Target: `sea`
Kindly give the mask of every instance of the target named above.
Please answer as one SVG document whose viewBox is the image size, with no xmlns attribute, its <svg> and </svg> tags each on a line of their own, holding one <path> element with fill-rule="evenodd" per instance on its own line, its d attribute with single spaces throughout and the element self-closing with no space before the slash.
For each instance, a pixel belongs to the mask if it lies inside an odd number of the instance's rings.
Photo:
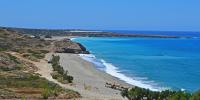
<svg viewBox="0 0 200 100">
<path fill-rule="evenodd" d="M 102 37 L 86 37 L 74 38 L 73 41 L 79 42 L 85 46 L 92 54 L 80 54 L 80 57 L 96 65 L 97 69 L 105 72 L 126 82 L 127 83 L 140 87 L 152 90 L 153 91 L 160 91 L 168 89 L 173 90 L 180 90 L 185 91 L 192 92 L 196 91 L 200 89 L 200 32 L 181 32 L 159 31 L 128 31 L 110 30 L 107 32 L 112 32 L 128 34 L 136 33 L 139 34 L 143 34 L 166 35 L 172 36 L 191 37 L 189 38 L 136 38 Z"/>
</svg>

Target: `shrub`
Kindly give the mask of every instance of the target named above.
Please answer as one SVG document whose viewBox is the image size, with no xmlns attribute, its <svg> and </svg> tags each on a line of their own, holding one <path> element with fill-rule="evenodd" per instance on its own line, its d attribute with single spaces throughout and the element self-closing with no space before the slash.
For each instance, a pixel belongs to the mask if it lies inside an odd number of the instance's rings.
<svg viewBox="0 0 200 100">
<path fill-rule="evenodd" d="M 45 54 L 50 52 L 47 50 L 40 50 L 41 53 L 45 53 Z"/>
<path fill-rule="evenodd" d="M 0 48 L 0 51 L 6 51 L 8 49 L 6 48 Z"/>
<path fill-rule="evenodd" d="M 60 57 L 58 56 L 52 55 L 52 64 L 59 64 Z"/>
<path fill-rule="evenodd" d="M 51 72 L 52 78 L 57 79 L 60 77 L 63 77 L 56 71 L 55 70 L 52 74 Z"/>
<path fill-rule="evenodd" d="M 10 59 L 11 60 L 18 64 L 20 64 L 19 59 L 18 61 L 17 57 L 13 56 L 9 54 L 8 55 Z"/>
<path fill-rule="evenodd" d="M 29 54 L 26 53 L 22 55 L 24 57 L 30 60 L 35 61 L 39 61 L 38 58 L 37 58 L 34 56 L 28 53 Z"/>
<path fill-rule="evenodd" d="M 73 79 L 73 77 L 69 75 L 68 76 L 68 71 L 66 71 L 63 75 L 63 79 L 66 80 L 70 83 L 72 83 Z"/>
<path fill-rule="evenodd" d="M 41 59 L 45 57 L 45 55 L 43 54 L 33 53 L 32 56 L 37 57 L 35 58 Z"/>
<path fill-rule="evenodd" d="M 128 89 L 124 89 L 126 90 L 122 90 L 121 93 L 122 97 L 128 97 Z"/>
<path fill-rule="evenodd" d="M 41 59 L 45 57 L 45 53 L 42 53 L 47 51 L 39 50 L 33 50 L 29 49 L 26 51 L 30 54 L 29 55 L 34 57 L 38 59 Z"/>
<path fill-rule="evenodd" d="M 48 99 L 49 95 L 50 97 L 51 91 L 49 89 L 45 89 L 42 93 L 43 100 L 44 99 Z"/>
<path fill-rule="evenodd" d="M 63 75 L 64 74 L 64 70 L 63 67 L 62 67 L 59 65 L 58 64 L 58 69 L 57 70 L 59 74 Z"/>
<path fill-rule="evenodd" d="M 63 67 L 62 66 L 61 67 L 59 63 L 60 57 L 58 56 L 52 55 L 52 60 L 51 61 L 54 72 L 55 71 L 57 72 L 52 73 L 52 77 L 55 79 L 56 79 L 61 82 L 64 83 L 72 83 L 73 79 L 73 77 L 69 75 L 68 76 L 68 71 L 64 71 Z"/>
<path fill-rule="evenodd" d="M 200 100 L 200 90 L 196 91 L 198 92 L 193 93 L 192 98 L 191 96 L 190 100 Z"/>
<path fill-rule="evenodd" d="M 128 90 L 125 90 L 121 91 L 121 95 L 124 97 L 126 97 L 130 100 L 143 100 L 144 98 L 148 100 L 189 100 L 191 96 L 191 94 L 186 92 L 180 91 L 174 91 L 166 90 L 161 92 L 151 91 L 148 89 L 141 88 L 137 87 L 135 87 Z M 200 99 L 190 99 L 193 100 L 200 100 Z M 196 96 L 193 97 L 196 98 Z"/>
<path fill-rule="evenodd" d="M 192 96 L 188 93 L 186 93 L 182 91 L 177 91 L 179 92 L 176 92 L 169 97 L 169 100 L 190 100 L 188 99 Z"/>
<path fill-rule="evenodd" d="M 45 35 L 45 38 L 52 38 L 52 36 L 50 35 Z"/>
</svg>

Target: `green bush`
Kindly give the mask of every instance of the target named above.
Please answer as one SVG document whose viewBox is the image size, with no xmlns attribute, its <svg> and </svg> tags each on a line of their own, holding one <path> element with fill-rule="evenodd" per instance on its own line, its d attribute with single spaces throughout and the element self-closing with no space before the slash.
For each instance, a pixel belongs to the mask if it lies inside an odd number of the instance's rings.
<svg viewBox="0 0 200 100">
<path fill-rule="evenodd" d="M 64 70 L 63 67 L 62 67 L 59 65 L 58 64 L 58 69 L 57 70 L 59 74 L 63 75 L 64 74 Z"/>
<path fill-rule="evenodd" d="M 63 75 L 63 79 L 66 80 L 70 83 L 72 83 L 73 79 L 73 77 L 69 75 L 68 76 L 68 71 L 66 71 Z"/>
<path fill-rule="evenodd" d="M 194 93 L 191 98 L 191 94 L 183 91 L 173 91 L 167 90 L 159 92 L 153 91 L 148 90 L 150 89 L 146 89 L 138 87 L 135 87 L 128 90 L 125 90 L 121 91 L 121 95 L 124 97 L 126 97 L 130 100 L 141 100 L 145 99 L 150 100 L 200 100 L 198 97 L 200 97 L 200 92 L 195 95 Z"/>
<path fill-rule="evenodd" d="M 45 89 L 42 93 L 43 100 L 44 99 L 48 99 L 49 95 L 50 97 L 51 91 L 49 89 Z"/>
<path fill-rule="evenodd" d="M 20 64 L 20 61 L 17 59 L 18 58 L 9 54 L 8 55 L 10 59 L 11 60 L 18 64 Z"/>
<path fill-rule="evenodd" d="M 6 76 L 6 78 L 4 74 L 1 75 L 0 73 L 0 86 L 3 86 L 7 88 L 12 88 L 12 87 L 16 88 L 29 87 L 38 88 L 42 88 L 47 89 L 47 88 L 51 90 L 61 90 L 63 89 L 56 84 L 48 81 L 44 78 L 39 77 L 38 75 L 34 75 L 27 73 L 26 73 L 19 71 L 13 72 L 14 71 L 10 72 L 6 72 L 6 75 L 12 75 L 10 76 Z"/>
<path fill-rule="evenodd" d="M 6 51 L 8 49 L 6 48 L 2 48 L 1 46 L 0 51 Z"/>
<path fill-rule="evenodd" d="M 52 78 L 57 79 L 60 77 L 61 77 L 63 76 L 56 71 L 55 70 L 52 74 L 51 72 Z"/>
<path fill-rule="evenodd" d="M 169 97 L 169 100 L 190 100 L 188 99 L 192 96 L 188 93 L 186 93 L 182 91 L 177 91 L 179 92 L 176 92 Z"/>
<path fill-rule="evenodd" d="M 39 61 L 37 57 L 33 56 L 34 55 L 27 53 L 29 54 L 26 53 L 22 55 L 24 56 L 22 57 L 24 57 L 30 60 L 35 61 Z"/>
<path fill-rule="evenodd" d="M 41 59 L 45 57 L 45 55 L 43 54 L 39 54 L 35 53 L 31 55 L 35 57 L 37 57 L 35 58 Z"/>
<path fill-rule="evenodd" d="M 72 83 L 73 79 L 73 77 L 69 75 L 68 76 L 68 71 L 64 71 L 63 67 L 62 66 L 61 67 L 59 63 L 60 57 L 58 56 L 52 55 L 52 60 L 51 61 L 53 69 L 53 70 L 57 72 L 57 74 L 53 73 L 52 76 L 53 78 L 58 80 L 59 81 L 63 83 Z"/>
<path fill-rule="evenodd" d="M 33 50 L 29 49 L 26 51 L 30 54 L 29 55 L 34 57 L 38 59 L 41 59 L 45 57 L 45 54 L 47 51 L 43 50 Z M 45 52 L 45 53 L 44 53 L 44 52 Z"/>
<path fill-rule="evenodd" d="M 50 52 L 47 50 L 40 50 L 41 53 L 45 53 L 45 54 Z"/>
<path fill-rule="evenodd" d="M 122 97 L 128 97 L 128 90 L 126 89 L 124 90 L 122 90 L 121 93 Z"/>
<path fill-rule="evenodd" d="M 190 100 L 200 100 L 200 90 L 196 91 L 198 92 L 193 93 L 192 98 L 191 96 Z"/>
</svg>

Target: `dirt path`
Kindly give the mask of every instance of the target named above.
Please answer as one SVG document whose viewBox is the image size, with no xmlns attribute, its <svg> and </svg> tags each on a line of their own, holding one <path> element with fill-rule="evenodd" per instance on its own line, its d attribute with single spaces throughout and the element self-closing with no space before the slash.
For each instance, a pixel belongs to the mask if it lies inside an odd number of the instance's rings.
<svg viewBox="0 0 200 100">
<path fill-rule="evenodd" d="M 23 57 L 18 53 L 14 52 L 7 52 L 14 56 L 24 61 L 34 64 L 38 69 L 38 71 L 34 72 L 40 74 L 42 78 L 43 77 L 46 78 L 46 79 L 55 83 L 59 85 L 64 88 L 71 89 L 78 92 L 82 95 L 82 98 L 77 99 L 80 100 L 122 100 L 121 96 L 119 94 L 114 96 L 112 95 L 108 95 L 102 94 L 98 92 L 94 92 L 92 91 L 86 90 L 83 88 L 79 88 L 74 85 L 64 84 L 63 84 L 52 78 L 51 74 L 53 70 L 51 66 L 46 59 L 50 57 L 45 56 L 47 57 L 44 59 L 42 59 L 38 62 L 32 61 Z M 46 54 L 49 56 L 53 54 L 51 53 Z"/>
<path fill-rule="evenodd" d="M 52 69 L 47 62 L 47 60 L 43 59 L 42 59 L 38 62 L 32 61 L 23 57 L 18 53 L 14 52 L 7 52 L 10 54 L 20 59 L 20 60 L 24 60 L 23 61 L 31 63 L 35 65 L 38 69 L 39 70 L 34 73 L 38 73 L 42 76 L 40 77 L 44 77 L 51 81 L 55 82 L 56 84 L 56 80 L 54 80 L 51 76 Z"/>
</svg>

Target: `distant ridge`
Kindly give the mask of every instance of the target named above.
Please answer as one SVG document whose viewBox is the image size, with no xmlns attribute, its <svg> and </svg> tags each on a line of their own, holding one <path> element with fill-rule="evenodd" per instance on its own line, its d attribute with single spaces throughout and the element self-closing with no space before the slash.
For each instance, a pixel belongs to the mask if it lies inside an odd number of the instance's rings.
<svg viewBox="0 0 200 100">
<path fill-rule="evenodd" d="M 91 37 L 138 37 L 155 38 L 181 38 L 183 37 L 174 36 L 158 35 L 142 34 L 137 34 L 139 33 L 135 34 L 134 33 L 132 34 L 123 34 L 115 32 L 109 32 L 99 31 L 91 30 L 75 29 L 39 29 L 23 28 L 6 27 L 0 27 L 0 29 L 5 29 L 15 31 L 23 34 L 27 34 L 41 36 L 49 35 L 54 36 L 74 36 Z"/>
</svg>

